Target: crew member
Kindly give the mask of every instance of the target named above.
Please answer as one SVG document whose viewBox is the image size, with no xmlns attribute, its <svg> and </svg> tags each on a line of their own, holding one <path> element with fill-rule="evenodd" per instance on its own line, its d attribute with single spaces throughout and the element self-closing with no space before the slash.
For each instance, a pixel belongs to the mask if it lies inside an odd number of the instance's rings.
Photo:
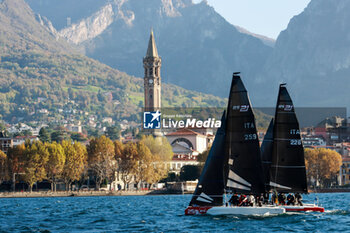
<svg viewBox="0 0 350 233">
<path fill-rule="evenodd" d="M 291 193 L 289 193 L 287 197 L 287 205 L 295 205 L 295 196 Z"/>
<path fill-rule="evenodd" d="M 298 193 L 296 193 L 295 196 L 296 201 L 297 205 L 303 206 L 302 201 L 302 196 Z"/>
</svg>

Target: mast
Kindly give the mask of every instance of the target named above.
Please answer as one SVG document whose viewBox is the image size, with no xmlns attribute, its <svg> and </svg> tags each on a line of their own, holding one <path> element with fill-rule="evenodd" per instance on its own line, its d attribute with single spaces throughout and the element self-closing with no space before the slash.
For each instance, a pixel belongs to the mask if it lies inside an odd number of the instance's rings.
<svg viewBox="0 0 350 233">
<path fill-rule="evenodd" d="M 284 84 L 281 84 L 279 90 L 278 98 L 276 107 L 275 118 L 275 122 L 273 130 L 273 137 L 274 135 L 272 158 L 270 184 L 271 188 L 279 192 L 294 192 L 307 193 L 306 169 L 305 168 L 304 151 L 301 139 L 299 124 L 294 110 L 294 106 L 289 94 Z"/>
<path fill-rule="evenodd" d="M 252 194 L 260 194 L 264 192 L 264 183 L 259 144 L 254 116 L 246 89 L 238 73 L 234 73 L 232 81 L 228 106 L 227 113 L 226 142 L 225 141 L 226 158 L 224 170 L 225 174 L 225 181 L 226 189 L 235 193 Z"/>
<path fill-rule="evenodd" d="M 190 202 L 190 206 L 196 205 L 203 206 L 222 206 L 223 202 L 224 184 L 223 170 L 224 160 L 226 157 L 224 153 L 225 132 L 226 124 L 226 113 L 224 112 L 221 119 L 221 127 L 217 131 L 214 141 L 208 156 L 195 191 Z"/>
</svg>

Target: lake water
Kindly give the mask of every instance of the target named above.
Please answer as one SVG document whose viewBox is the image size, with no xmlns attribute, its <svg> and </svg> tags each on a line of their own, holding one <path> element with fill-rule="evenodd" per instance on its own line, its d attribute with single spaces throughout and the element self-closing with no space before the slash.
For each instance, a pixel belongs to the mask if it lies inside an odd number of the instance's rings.
<svg viewBox="0 0 350 233">
<path fill-rule="evenodd" d="M 162 196 L 134 196 L 88 197 L 42 198 L 18 198 L 0 199 L 0 232 L 130 232 L 246 232 L 331 232 L 350 232 L 350 193 L 335 193 L 333 194 L 318 194 L 320 202 L 326 209 L 326 213 L 310 213 L 284 214 L 279 216 L 253 217 L 221 216 L 217 217 L 211 216 L 185 216 L 184 211 L 192 195 Z M 304 200 L 312 202 L 315 198 L 315 194 L 304 195 Z"/>
</svg>

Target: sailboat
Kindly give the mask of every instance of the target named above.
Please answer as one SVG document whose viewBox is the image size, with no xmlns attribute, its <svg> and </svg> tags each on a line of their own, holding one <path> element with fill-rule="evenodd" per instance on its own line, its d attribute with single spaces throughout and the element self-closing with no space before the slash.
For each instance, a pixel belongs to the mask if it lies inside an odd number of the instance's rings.
<svg viewBox="0 0 350 233">
<path fill-rule="evenodd" d="M 289 94 L 286 88 L 286 84 L 280 84 L 279 91 L 275 113 L 275 117 L 271 121 L 261 147 L 262 162 L 263 166 L 266 192 L 273 191 L 280 193 L 308 193 L 307 186 L 306 170 L 305 166 L 304 151 L 301 138 L 299 124 L 295 112 L 293 103 Z M 313 204 L 304 204 L 303 206 L 289 205 L 283 206 L 287 212 L 313 211 L 324 212 L 324 208 Z"/>
<path fill-rule="evenodd" d="M 228 206 L 225 197 L 229 194 L 236 194 L 259 195 L 265 191 L 259 144 L 254 115 L 247 92 L 238 73 L 234 73 L 231 86 L 227 110 L 223 115 L 221 120 L 222 124 L 218 130 L 195 191 L 189 205 L 185 211 L 186 215 L 206 214 L 213 215 L 256 215 L 281 214 L 285 212 L 285 209 L 277 206 L 265 206 L 261 207 L 255 206 L 251 207 L 243 206 Z"/>
</svg>

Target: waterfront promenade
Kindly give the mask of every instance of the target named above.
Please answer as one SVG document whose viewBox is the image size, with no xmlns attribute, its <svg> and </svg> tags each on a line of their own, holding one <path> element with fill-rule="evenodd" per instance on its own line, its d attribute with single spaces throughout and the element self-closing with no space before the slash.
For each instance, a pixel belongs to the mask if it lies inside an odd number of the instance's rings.
<svg viewBox="0 0 350 233">
<path fill-rule="evenodd" d="M 56 191 L 58 192 L 44 191 L 36 192 L 32 191 L 34 192 L 0 192 L 0 198 L 18 198 L 39 197 L 73 197 L 78 196 L 76 197 L 93 196 L 134 196 L 147 195 L 151 193 L 151 191 L 68 191 L 70 192 L 64 191 Z"/>
</svg>

